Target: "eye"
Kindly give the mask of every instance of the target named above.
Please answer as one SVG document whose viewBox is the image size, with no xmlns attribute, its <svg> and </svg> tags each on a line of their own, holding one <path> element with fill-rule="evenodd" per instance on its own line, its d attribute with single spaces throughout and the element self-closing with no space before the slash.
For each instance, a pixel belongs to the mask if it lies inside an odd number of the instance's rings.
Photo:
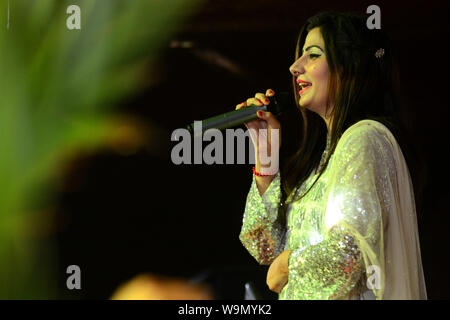
<svg viewBox="0 0 450 320">
<path fill-rule="evenodd" d="M 312 60 L 313 59 L 320 57 L 320 55 L 318 54 L 309 54 L 309 56 Z"/>
</svg>

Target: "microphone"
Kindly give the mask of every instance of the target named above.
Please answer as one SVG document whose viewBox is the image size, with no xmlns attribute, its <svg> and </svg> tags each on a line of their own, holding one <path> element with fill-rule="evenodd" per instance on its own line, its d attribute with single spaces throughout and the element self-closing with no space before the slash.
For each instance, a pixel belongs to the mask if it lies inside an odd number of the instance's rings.
<svg viewBox="0 0 450 320">
<path fill-rule="evenodd" d="M 253 105 L 249 106 L 206 119 L 202 121 L 202 132 L 212 128 L 220 129 L 224 129 L 238 126 L 244 123 L 259 118 L 256 114 L 257 111 L 268 111 L 275 115 L 278 115 L 295 106 L 290 100 L 290 96 L 288 92 L 281 92 L 267 99 L 271 100 L 269 105 L 257 106 Z M 194 122 L 186 126 L 190 133 L 194 133 Z"/>
</svg>

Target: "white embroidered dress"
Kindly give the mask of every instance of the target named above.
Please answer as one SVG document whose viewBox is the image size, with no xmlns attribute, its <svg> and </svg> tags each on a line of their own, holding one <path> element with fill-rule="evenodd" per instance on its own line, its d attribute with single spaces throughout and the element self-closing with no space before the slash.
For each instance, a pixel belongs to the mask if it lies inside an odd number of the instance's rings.
<svg viewBox="0 0 450 320">
<path fill-rule="evenodd" d="M 287 225 L 281 225 L 278 218 L 281 193 L 279 173 L 273 180 L 264 194 L 260 196 L 254 177 L 247 199 L 240 239 L 251 255 L 261 264 L 268 265 L 284 250 L 290 250 L 288 282 L 279 295 L 280 299 L 427 299 L 421 259 L 413 189 L 408 169 L 400 148 L 390 131 L 382 123 L 371 120 L 362 120 L 353 125 L 344 132 L 323 174 L 306 196 L 299 201 L 293 202 L 287 208 Z M 314 170 L 309 178 L 287 198 L 301 194 L 310 187 L 317 175 Z M 329 139 L 322 159 L 326 156 L 329 146 Z"/>
</svg>

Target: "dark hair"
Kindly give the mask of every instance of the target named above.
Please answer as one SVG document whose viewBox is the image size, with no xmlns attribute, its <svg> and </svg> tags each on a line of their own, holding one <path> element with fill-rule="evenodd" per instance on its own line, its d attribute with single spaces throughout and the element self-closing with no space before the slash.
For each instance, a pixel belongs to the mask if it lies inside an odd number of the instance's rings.
<svg viewBox="0 0 450 320">
<path fill-rule="evenodd" d="M 410 169 L 413 164 L 413 155 L 407 140 L 407 134 L 404 119 L 400 114 L 400 94 L 399 77 L 390 40 L 384 31 L 380 29 L 367 29 L 365 17 L 350 13 L 324 12 L 309 18 L 301 30 L 297 42 L 295 61 L 299 58 L 308 32 L 314 28 L 318 27 L 324 40 L 326 57 L 329 69 L 327 104 L 327 112 L 333 100 L 335 105 L 331 112 L 332 120 L 330 136 L 330 149 L 316 179 L 313 186 L 325 170 L 340 138 L 346 129 L 360 120 L 369 119 L 378 121 L 385 125 L 393 134 L 400 146 Z M 324 150 L 326 146 L 327 128 L 323 119 L 315 113 L 304 108 L 300 107 L 302 121 L 300 142 L 296 153 L 291 156 L 285 163 L 282 169 L 283 200 L 293 191 L 295 187 L 303 184 L 313 171 L 318 168 Z M 296 88 L 296 78 L 292 77 L 296 104 L 299 105 L 299 97 Z M 375 53 L 379 48 L 384 48 L 384 55 L 380 58 L 375 57 Z M 311 186 L 305 193 L 292 200 L 298 201 L 311 190 Z"/>
</svg>

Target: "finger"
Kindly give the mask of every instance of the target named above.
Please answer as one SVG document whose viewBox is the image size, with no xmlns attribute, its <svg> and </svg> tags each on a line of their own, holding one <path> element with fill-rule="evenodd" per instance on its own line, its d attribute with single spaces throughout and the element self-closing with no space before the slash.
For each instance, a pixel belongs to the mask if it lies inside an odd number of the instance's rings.
<svg viewBox="0 0 450 320">
<path fill-rule="evenodd" d="M 281 127 L 279 122 L 274 115 L 270 112 L 258 111 L 257 114 L 258 117 L 263 120 L 267 121 L 268 124 L 271 128 L 278 129 Z"/>
<path fill-rule="evenodd" d="M 255 127 L 255 123 L 254 122 L 256 121 L 247 121 L 249 122 L 245 122 L 244 124 L 247 128 L 251 128 Z M 246 101 L 243 102 L 237 105 L 236 106 L 235 110 L 238 110 L 246 107 L 247 105 Z"/>
<path fill-rule="evenodd" d="M 247 106 L 252 106 L 250 105 L 259 106 L 263 106 L 263 102 L 255 98 L 248 98 L 246 102 Z"/>
<path fill-rule="evenodd" d="M 237 107 L 234 109 L 238 110 L 246 106 L 246 102 L 245 101 L 241 103 L 235 106 Z"/>
<path fill-rule="evenodd" d="M 271 97 L 275 95 L 275 93 L 272 89 L 268 89 L 266 92 L 266 96 L 269 97 Z"/>
<path fill-rule="evenodd" d="M 258 113 L 257 114 L 258 118 L 263 119 L 261 120 L 265 120 L 264 116 L 264 112 L 260 110 L 256 112 Z"/>
<path fill-rule="evenodd" d="M 255 98 L 261 101 L 264 105 L 268 105 L 270 102 L 271 101 L 267 98 L 265 94 L 261 93 L 256 93 L 255 96 Z"/>
</svg>

